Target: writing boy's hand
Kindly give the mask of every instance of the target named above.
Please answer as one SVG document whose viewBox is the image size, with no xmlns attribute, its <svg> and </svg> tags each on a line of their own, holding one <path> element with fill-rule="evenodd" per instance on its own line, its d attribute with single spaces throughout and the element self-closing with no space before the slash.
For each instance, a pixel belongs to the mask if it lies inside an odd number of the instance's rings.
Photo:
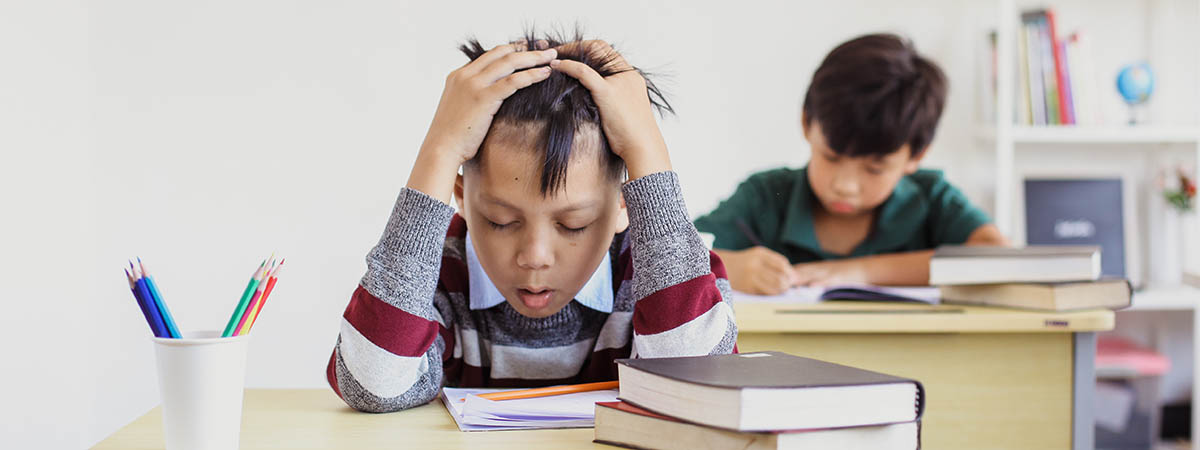
<svg viewBox="0 0 1200 450">
<path fill-rule="evenodd" d="M 716 251 L 725 265 L 731 286 L 738 291 L 754 294 L 765 295 L 776 295 L 787 291 L 794 283 L 794 276 L 793 269 L 786 257 L 765 247 L 758 246 L 739 251 L 721 250 Z"/>
<path fill-rule="evenodd" d="M 410 176 L 408 187 L 447 201 L 453 189 L 454 177 L 458 167 L 475 156 L 488 131 L 494 116 L 504 100 L 520 89 L 544 80 L 551 74 L 551 68 L 543 67 L 556 57 L 557 50 L 524 51 L 527 43 L 519 42 L 495 47 L 447 76 L 442 96 Z M 536 46 L 541 47 L 546 43 L 540 42 Z"/>
<path fill-rule="evenodd" d="M 624 160 L 631 180 L 647 175 L 671 169 L 667 148 L 654 117 L 644 77 L 631 66 L 604 41 L 585 41 L 566 45 L 572 46 L 585 45 L 587 50 L 597 55 L 610 55 L 615 58 L 611 64 L 620 72 L 605 78 L 584 63 L 570 60 L 555 60 L 551 62 L 551 67 L 579 80 L 590 92 L 600 111 L 602 127 L 613 152 Z"/>
</svg>

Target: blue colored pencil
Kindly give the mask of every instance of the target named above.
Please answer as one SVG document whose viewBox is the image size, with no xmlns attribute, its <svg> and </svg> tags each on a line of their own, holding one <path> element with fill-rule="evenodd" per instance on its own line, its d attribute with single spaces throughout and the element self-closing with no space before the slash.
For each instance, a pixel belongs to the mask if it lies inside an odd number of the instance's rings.
<svg viewBox="0 0 1200 450">
<path fill-rule="evenodd" d="M 160 314 L 158 305 L 146 284 L 146 280 L 142 278 L 136 269 L 134 269 L 135 276 L 137 277 L 136 284 L 138 291 L 147 304 L 148 312 L 150 316 L 152 328 L 156 337 L 165 338 L 170 338 L 171 336 Z M 131 267 L 134 265 L 131 260 Z"/>
<path fill-rule="evenodd" d="M 170 337 L 175 338 L 181 338 L 182 336 L 176 325 L 172 316 L 154 280 L 139 257 L 138 264 L 141 270 L 142 277 L 144 278 L 149 291 L 154 299 Z"/>
<path fill-rule="evenodd" d="M 147 324 L 150 328 L 153 334 L 158 335 L 157 331 L 155 328 L 153 319 L 149 309 L 149 304 L 143 297 L 139 291 L 134 276 L 130 273 L 129 269 L 125 269 L 131 292 L 132 292 L 139 307 L 143 314 Z"/>
</svg>

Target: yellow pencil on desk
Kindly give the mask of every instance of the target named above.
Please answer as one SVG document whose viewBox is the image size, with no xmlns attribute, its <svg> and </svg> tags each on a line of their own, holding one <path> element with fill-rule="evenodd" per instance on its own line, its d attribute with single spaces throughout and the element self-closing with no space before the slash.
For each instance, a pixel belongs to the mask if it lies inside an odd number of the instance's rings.
<svg viewBox="0 0 1200 450">
<path fill-rule="evenodd" d="M 609 381 L 607 382 L 600 382 L 529 389 L 477 394 L 478 397 L 490 400 L 497 401 L 521 399 L 561 395 L 583 392 L 614 389 L 619 388 L 619 381 Z M 465 402 L 465 398 L 459 400 Z"/>
</svg>

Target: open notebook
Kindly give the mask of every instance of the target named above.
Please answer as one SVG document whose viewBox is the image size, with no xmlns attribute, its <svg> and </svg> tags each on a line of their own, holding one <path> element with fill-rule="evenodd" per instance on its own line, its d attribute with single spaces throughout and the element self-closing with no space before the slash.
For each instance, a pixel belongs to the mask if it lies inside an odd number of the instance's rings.
<svg viewBox="0 0 1200 450">
<path fill-rule="evenodd" d="M 940 290 L 936 287 L 900 287 L 865 285 L 835 285 L 827 287 L 795 287 L 782 294 L 768 296 L 751 294 L 740 292 L 735 292 L 733 300 L 741 302 L 762 302 L 804 304 L 809 304 L 827 300 L 891 301 L 924 303 L 929 304 L 940 304 Z"/>
<path fill-rule="evenodd" d="M 560 428 L 588 428 L 594 426 L 595 402 L 611 402 L 617 399 L 618 390 L 589 391 L 562 395 L 498 401 L 488 400 L 474 395 L 492 392 L 506 391 L 512 389 L 486 389 L 452 388 L 443 388 L 441 399 L 461 431 L 483 431 Z"/>
</svg>

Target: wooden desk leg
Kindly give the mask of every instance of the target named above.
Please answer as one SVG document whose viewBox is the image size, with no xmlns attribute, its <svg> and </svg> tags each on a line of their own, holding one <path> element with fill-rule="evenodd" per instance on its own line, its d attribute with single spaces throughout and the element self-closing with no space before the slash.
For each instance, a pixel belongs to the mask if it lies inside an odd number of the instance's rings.
<svg viewBox="0 0 1200 450">
<path fill-rule="evenodd" d="M 1092 450 L 1095 446 L 1094 440 L 1095 432 L 1094 414 L 1095 368 L 1096 334 L 1092 332 L 1078 332 L 1073 334 L 1074 347 L 1073 354 L 1073 430 L 1072 447 L 1076 450 Z"/>
</svg>

